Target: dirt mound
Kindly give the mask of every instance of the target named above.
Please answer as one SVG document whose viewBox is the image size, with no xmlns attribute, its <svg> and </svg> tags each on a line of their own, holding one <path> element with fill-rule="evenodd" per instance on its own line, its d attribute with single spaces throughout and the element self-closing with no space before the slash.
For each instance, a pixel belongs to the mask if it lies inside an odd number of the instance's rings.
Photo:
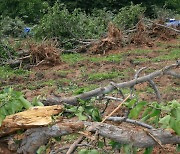
<svg viewBox="0 0 180 154">
<path fill-rule="evenodd" d="M 89 48 L 89 52 L 95 54 L 104 54 L 108 51 L 111 50 L 116 49 L 123 46 L 123 37 L 122 33 L 114 24 L 110 23 L 109 22 L 108 29 L 107 37 L 104 38 L 92 44 L 93 45 Z"/>
<path fill-rule="evenodd" d="M 34 42 L 29 44 L 29 50 L 31 58 L 31 63 L 35 64 L 46 63 L 54 65 L 60 63 L 60 59 L 59 57 L 60 51 L 57 47 L 56 49 L 56 44 L 54 42 L 50 41 L 44 41 L 40 43 L 34 43 Z"/>
</svg>

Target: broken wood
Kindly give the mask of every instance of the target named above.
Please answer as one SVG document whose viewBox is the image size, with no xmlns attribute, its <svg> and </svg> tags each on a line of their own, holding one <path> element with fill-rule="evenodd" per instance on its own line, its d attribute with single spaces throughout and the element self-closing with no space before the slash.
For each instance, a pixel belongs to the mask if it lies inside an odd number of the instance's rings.
<svg viewBox="0 0 180 154">
<path fill-rule="evenodd" d="M 91 132 L 95 133 L 96 132 L 101 136 L 108 138 L 120 143 L 121 144 L 130 144 L 134 146 L 134 147 L 143 148 L 152 147 L 158 145 L 158 143 L 142 129 L 139 129 L 130 127 L 116 126 L 108 124 L 95 122 L 93 123 L 85 123 L 90 127 L 86 128 L 92 131 Z M 167 144 L 180 144 L 180 136 L 174 135 L 167 131 L 159 129 L 149 129 L 148 131 L 156 138 L 160 141 L 162 145 Z"/>
<path fill-rule="evenodd" d="M 63 111 L 63 106 L 59 105 L 55 105 L 53 106 L 39 106 L 31 108 L 28 110 L 11 115 L 8 116 L 3 120 L 2 125 L 0 128 L 0 137 L 11 133 L 17 131 L 15 130 L 24 129 L 35 127 L 44 126 L 51 124 L 53 122 L 52 117 L 52 116 L 57 114 Z"/>
<path fill-rule="evenodd" d="M 63 135 L 72 134 L 70 133 L 76 132 L 84 128 L 84 126 L 82 122 L 64 122 L 66 123 L 60 122 L 50 127 L 50 126 L 45 127 L 35 128 L 30 129 L 25 132 L 25 138 L 23 139 L 19 148 L 17 151 L 19 153 L 25 153 L 32 154 L 36 153 L 36 150 L 42 145 L 46 144 L 52 136 L 53 137 L 59 137 Z"/>
</svg>

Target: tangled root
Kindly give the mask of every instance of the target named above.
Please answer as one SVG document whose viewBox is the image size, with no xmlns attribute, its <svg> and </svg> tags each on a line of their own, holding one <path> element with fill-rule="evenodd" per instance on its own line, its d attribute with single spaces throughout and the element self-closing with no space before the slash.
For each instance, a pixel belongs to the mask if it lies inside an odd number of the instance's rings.
<svg viewBox="0 0 180 154">
<path fill-rule="evenodd" d="M 60 63 L 60 50 L 57 48 L 55 43 L 51 41 L 44 41 L 40 43 L 34 43 L 34 42 L 29 44 L 29 48 L 31 57 L 31 63 L 33 64 L 37 64 L 42 63 L 40 62 L 47 63 L 53 65 Z"/>
<path fill-rule="evenodd" d="M 117 49 L 118 47 L 122 47 L 122 42 L 123 36 L 121 31 L 116 27 L 115 26 L 114 24 L 110 23 L 109 22 L 108 29 L 107 37 L 104 38 L 99 41 L 95 42 L 89 49 L 89 52 L 95 54 L 104 54 L 108 51 L 113 49 Z"/>
</svg>

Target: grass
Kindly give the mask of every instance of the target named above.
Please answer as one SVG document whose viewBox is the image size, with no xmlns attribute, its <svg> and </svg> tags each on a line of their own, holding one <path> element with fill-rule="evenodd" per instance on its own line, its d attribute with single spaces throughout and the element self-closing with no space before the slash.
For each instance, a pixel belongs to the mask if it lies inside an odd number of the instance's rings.
<svg viewBox="0 0 180 154">
<path fill-rule="evenodd" d="M 29 75 L 30 71 L 25 70 L 21 69 L 13 69 L 7 66 L 1 66 L 0 69 L 0 79 L 4 79 L 5 80 L 11 77 L 18 76 L 20 76 L 25 77 Z"/>
<path fill-rule="evenodd" d="M 153 51 L 154 50 L 146 49 L 137 49 L 133 50 L 130 50 L 129 53 L 141 54 L 145 54 Z"/>
<path fill-rule="evenodd" d="M 86 59 L 92 62 L 107 62 L 120 63 L 122 60 L 122 54 L 110 54 L 112 55 L 102 56 L 102 55 L 99 57 L 93 57 L 95 56 L 88 58 Z"/>
<path fill-rule="evenodd" d="M 78 62 L 82 61 L 86 59 L 82 54 L 76 53 L 74 54 L 62 54 L 61 56 L 61 60 L 67 63 L 74 64 Z"/>
<path fill-rule="evenodd" d="M 73 91 L 73 94 L 76 95 L 86 92 L 90 91 L 94 89 L 98 88 L 98 85 L 92 84 L 87 85 L 89 86 L 79 87 Z"/>
<path fill-rule="evenodd" d="M 163 54 L 157 57 L 152 59 L 152 61 L 156 61 L 154 62 L 158 61 L 171 60 L 175 60 L 179 58 L 180 58 L 180 49 L 174 49 L 170 51 L 166 54 Z"/>
<path fill-rule="evenodd" d="M 107 79 L 112 79 L 117 77 L 121 74 L 118 72 L 105 72 L 103 73 L 93 73 L 88 75 L 88 79 L 91 81 L 101 81 Z"/>
</svg>

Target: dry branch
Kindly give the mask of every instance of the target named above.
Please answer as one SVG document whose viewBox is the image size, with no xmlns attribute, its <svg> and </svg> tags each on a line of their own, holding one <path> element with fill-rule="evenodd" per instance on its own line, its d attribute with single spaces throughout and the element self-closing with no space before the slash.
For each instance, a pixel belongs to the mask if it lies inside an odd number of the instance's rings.
<svg viewBox="0 0 180 154">
<path fill-rule="evenodd" d="M 7 116 L 3 121 L 2 125 L 0 128 L 0 137 L 11 133 L 17 131 L 15 130 L 30 128 L 35 127 L 44 126 L 48 125 L 52 123 L 52 118 L 51 116 L 55 115 L 63 111 L 63 106 L 59 105 L 55 105 L 53 106 L 48 106 L 42 107 L 44 106 L 39 106 L 31 108 L 28 110 L 11 115 Z"/>
<path fill-rule="evenodd" d="M 122 144 L 131 144 L 136 147 L 143 148 L 150 147 L 158 145 L 158 143 L 142 129 L 140 129 L 129 127 L 123 127 L 121 126 L 119 127 L 103 123 L 85 123 L 91 127 L 87 128 L 91 130 L 91 132 L 98 132 L 98 134 L 102 136 L 113 140 L 118 142 Z M 180 142 L 180 136 L 174 135 L 167 131 L 162 130 L 158 129 L 152 129 L 148 131 L 163 144 L 179 144 Z"/>
<path fill-rule="evenodd" d="M 158 143 L 150 136 L 148 135 L 150 134 L 159 141 L 163 144 L 179 144 L 180 142 L 180 136 L 174 135 L 176 134 L 171 134 L 170 132 L 158 129 L 151 129 L 144 131 L 144 129 L 135 127 L 119 126 L 115 126 L 108 124 L 97 122 L 65 122 L 65 121 L 56 124 L 50 127 L 50 126 L 38 128 L 34 128 L 30 129 L 25 132 L 25 136 L 20 145 L 19 150 L 18 148 L 18 153 L 28 153 L 32 154 L 42 145 L 46 144 L 51 137 L 58 137 L 76 132 L 83 129 L 84 128 L 88 131 L 92 133 L 96 133 L 101 136 L 104 137 L 111 139 L 118 142 L 122 144 L 131 144 L 136 147 L 144 148 L 158 145 Z M 71 146 L 70 151 L 71 152 L 77 147 L 79 142 L 80 142 L 85 138 L 81 136 L 77 142 L 76 142 Z"/>
<path fill-rule="evenodd" d="M 111 83 L 105 87 L 101 87 L 90 91 L 88 92 L 83 93 L 79 95 L 65 98 L 54 96 L 54 95 L 49 98 L 46 98 L 48 99 L 44 101 L 44 104 L 48 105 L 52 104 L 67 103 L 65 104 L 77 105 L 78 103 L 78 99 L 87 100 L 92 98 L 93 97 L 100 96 L 104 94 L 110 93 L 111 92 L 116 88 L 122 88 L 131 87 L 139 83 L 145 82 L 153 79 L 159 76 L 166 75 L 170 75 L 174 76 L 178 78 L 180 78 L 180 75 L 176 73 L 170 73 L 172 69 L 180 66 L 180 61 L 177 61 L 177 63 L 163 68 L 160 70 L 158 70 L 147 75 L 125 82 L 114 84 L 116 83 Z"/>
<path fill-rule="evenodd" d="M 125 122 L 137 125 L 150 129 L 154 129 L 153 128 L 152 126 L 142 122 L 136 120 L 130 119 L 125 118 L 127 117 L 111 117 L 107 118 L 108 121 L 119 122 Z"/>
<path fill-rule="evenodd" d="M 30 154 L 34 154 L 38 148 L 42 145 L 46 144 L 51 137 L 59 137 L 63 135 L 72 134 L 70 133 L 76 132 L 83 128 L 84 126 L 82 122 L 73 122 L 75 123 L 69 122 L 65 122 L 67 123 L 58 123 L 50 127 L 49 126 L 45 127 L 37 128 L 33 128 L 26 131 L 25 136 L 25 137 L 21 143 L 20 147 L 17 152 L 20 153 L 24 153 L 24 154 L 28 153 Z"/>
</svg>

